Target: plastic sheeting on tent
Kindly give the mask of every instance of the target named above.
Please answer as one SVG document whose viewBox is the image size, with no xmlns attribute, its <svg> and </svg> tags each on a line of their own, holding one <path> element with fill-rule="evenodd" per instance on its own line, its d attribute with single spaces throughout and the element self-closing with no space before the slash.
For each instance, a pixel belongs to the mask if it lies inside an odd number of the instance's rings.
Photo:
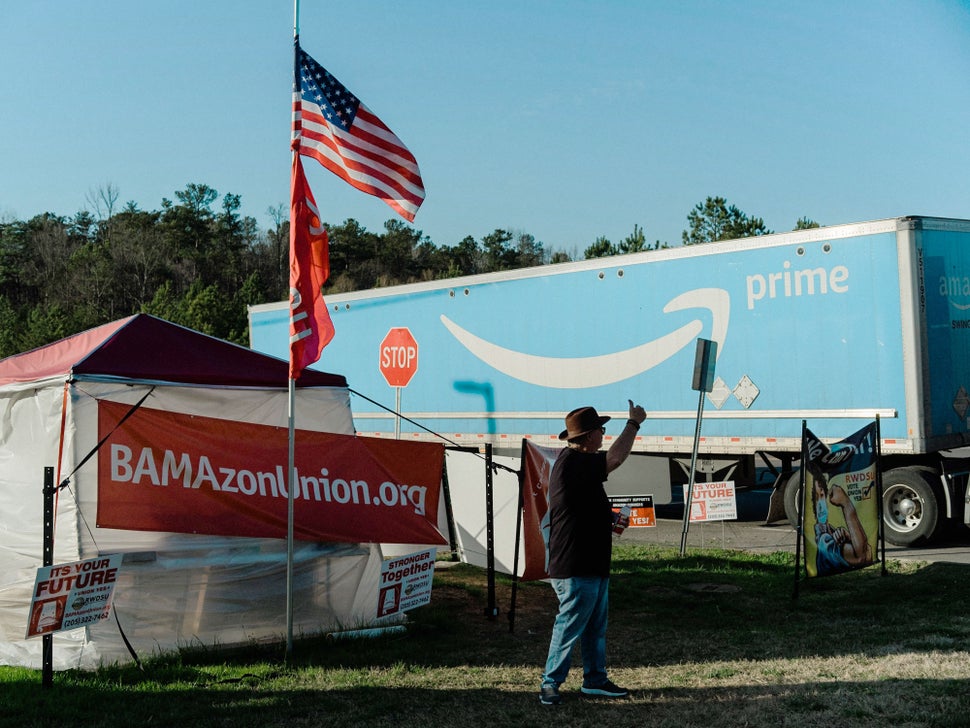
<svg viewBox="0 0 970 728">
<path fill-rule="evenodd" d="M 36 570 L 43 562 L 43 467 L 54 466 L 57 483 L 70 476 L 70 485 L 57 494 L 54 563 L 66 563 L 110 553 L 125 553 L 115 590 L 114 607 L 127 636 L 141 657 L 190 645 L 216 646 L 284 636 L 286 617 L 286 541 L 282 540 L 135 531 L 97 528 L 97 458 L 92 458 L 75 473 L 74 468 L 98 443 L 98 400 L 134 404 L 154 386 L 146 405 L 167 411 L 283 427 L 288 425 L 288 363 L 141 313 L 0 362 L 0 664 L 41 667 L 42 638 L 24 639 Z M 379 544 L 294 543 L 294 632 L 298 635 L 382 624 L 376 617 L 382 552 Z M 354 429 L 345 377 L 306 369 L 296 384 L 296 416 L 299 429 L 350 434 Z M 87 668 L 131 659 L 113 617 L 88 627 L 57 633 L 54 638 L 54 669 Z"/>
</svg>

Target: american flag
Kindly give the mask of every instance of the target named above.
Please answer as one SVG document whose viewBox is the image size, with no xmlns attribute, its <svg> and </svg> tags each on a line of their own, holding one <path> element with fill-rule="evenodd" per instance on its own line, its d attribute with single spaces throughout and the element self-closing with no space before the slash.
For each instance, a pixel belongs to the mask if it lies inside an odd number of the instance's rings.
<svg viewBox="0 0 970 728">
<path fill-rule="evenodd" d="M 422 180 L 416 160 L 396 135 L 354 95 L 296 44 L 296 73 L 293 98 L 293 146 L 303 155 L 313 157 L 325 167 L 359 190 L 380 198 L 408 221 L 412 221 L 425 196 Z"/>
</svg>

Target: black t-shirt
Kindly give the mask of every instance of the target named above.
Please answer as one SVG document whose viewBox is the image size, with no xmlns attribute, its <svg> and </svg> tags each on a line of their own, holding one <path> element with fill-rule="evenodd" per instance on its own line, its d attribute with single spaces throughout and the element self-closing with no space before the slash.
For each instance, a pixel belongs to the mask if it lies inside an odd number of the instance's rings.
<svg viewBox="0 0 970 728">
<path fill-rule="evenodd" d="M 594 453 L 585 453 L 567 447 L 559 454 L 551 472 L 549 488 L 550 510 L 549 555 L 549 576 L 555 578 L 567 578 L 577 576 L 609 577 L 612 545 L 612 510 L 603 484 L 607 478 L 606 453 L 602 451 Z"/>
</svg>

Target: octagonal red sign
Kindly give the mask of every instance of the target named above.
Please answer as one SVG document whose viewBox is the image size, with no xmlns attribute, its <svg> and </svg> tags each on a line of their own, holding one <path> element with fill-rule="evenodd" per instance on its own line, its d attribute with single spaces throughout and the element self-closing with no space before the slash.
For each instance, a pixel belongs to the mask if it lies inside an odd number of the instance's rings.
<svg viewBox="0 0 970 728">
<path fill-rule="evenodd" d="M 418 369 L 418 344 L 408 328 L 404 327 L 391 328 L 380 344 L 379 359 L 379 367 L 382 374 L 390 386 L 397 387 L 406 387 Z"/>
</svg>

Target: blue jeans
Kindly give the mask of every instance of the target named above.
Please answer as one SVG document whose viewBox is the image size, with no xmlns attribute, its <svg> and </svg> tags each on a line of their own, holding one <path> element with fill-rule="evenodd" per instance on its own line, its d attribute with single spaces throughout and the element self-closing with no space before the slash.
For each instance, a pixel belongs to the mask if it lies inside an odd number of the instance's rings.
<svg viewBox="0 0 970 728">
<path fill-rule="evenodd" d="M 555 620 L 545 670 L 542 677 L 542 686 L 553 685 L 557 687 L 564 682 L 570 667 L 572 650 L 576 642 L 580 641 L 584 672 L 584 684 L 590 686 L 600 685 L 607 680 L 606 665 L 606 637 L 608 606 L 609 579 L 600 577 L 574 577 L 550 580 L 559 600 L 559 611 Z"/>
</svg>

